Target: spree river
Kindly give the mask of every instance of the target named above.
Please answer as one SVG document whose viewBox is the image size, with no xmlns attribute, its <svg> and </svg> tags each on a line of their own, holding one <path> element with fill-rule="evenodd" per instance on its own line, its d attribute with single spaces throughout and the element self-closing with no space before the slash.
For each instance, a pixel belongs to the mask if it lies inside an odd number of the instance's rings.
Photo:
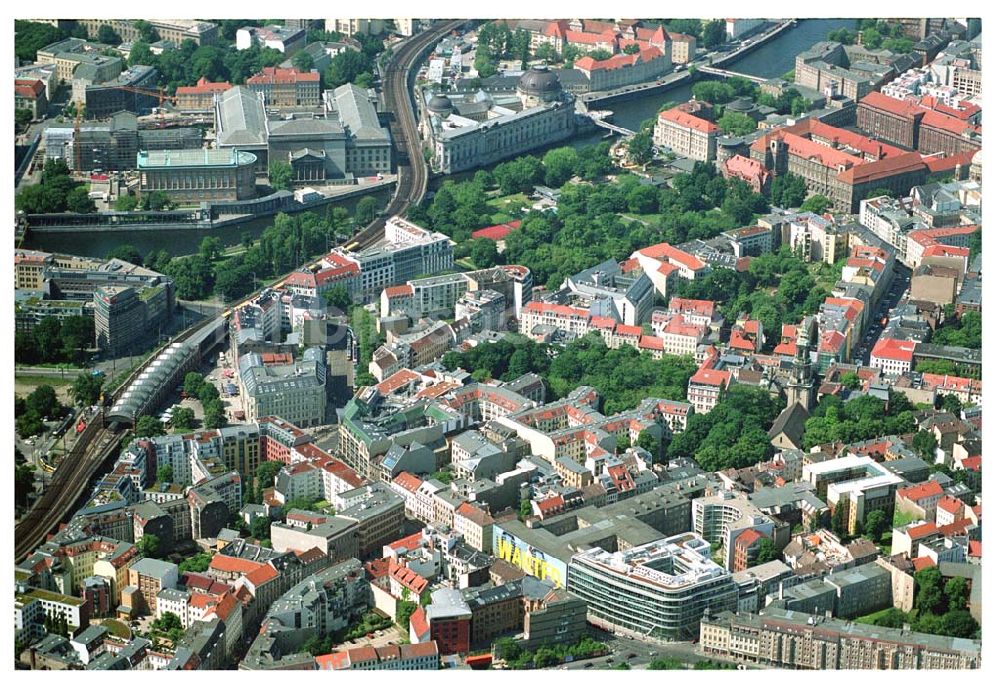
<svg viewBox="0 0 1000 687">
<path fill-rule="evenodd" d="M 240 225 L 211 230 L 184 229 L 156 231 L 116 232 L 80 232 L 69 234 L 31 234 L 23 247 L 47 251 L 98 257 L 103 257 L 113 248 L 121 244 L 132 244 L 142 254 L 163 249 L 174 255 L 194 254 L 204 236 L 213 235 L 219 237 L 226 246 L 237 244 L 245 232 L 257 239 L 272 223 L 273 217 L 263 217 Z M 770 42 L 728 66 L 730 70 L 768 78 L 779 76 L 794 68 L 796 55 L 826 37 L 829 32 L 844 27 L 852 29 L 856 26 L 856 19 L 805 19 Z M 686 84 L 674 89 L 613 104 L 614 116 L 612 122 L 636 131 L 642 121 L 654 116 L 666 101 L 683 102 L 691 98 L 691 84 Z M 605 132 L 601 130 L 574 139 L 570 144 L 577 146 L 592 144 L 601 140 Z M 353 213 L 358 198 L 344 200 L 341 204 Z M 375 196 L 384 203 L 389 201 L 388 191 Z M 472 174 L 446 177 L 457 180 Z M 440 183 L 440 178 L 431 183 L 432 187 Z M 564 140 L 556 145 L 567 145 Z"/>
</svg>

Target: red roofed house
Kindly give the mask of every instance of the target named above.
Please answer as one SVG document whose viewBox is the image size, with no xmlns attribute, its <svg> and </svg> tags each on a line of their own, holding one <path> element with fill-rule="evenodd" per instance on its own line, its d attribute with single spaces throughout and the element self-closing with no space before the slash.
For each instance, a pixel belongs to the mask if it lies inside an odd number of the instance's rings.
<svg viewBox="0 0 1000 687">
<path fill-rule="evenodd" d="M 403 598 L 403 589 L 408 590 L 412 599 L 419 599 L 420 595 L 426 590 L 429 584 L 428 580 L 409 568 L 394 562 L 390 562 L 389 567 L 389 575 L 390 591 L 395 598 Z"/>
<path fill-rule="evenodd" d="M 741 155 L 734 155 L 725 161 L 722 167 L 722 173 L 725 178 L 737 178 L 748 184 L 755 192 L 765 194 L 769 193 L 770 185 L 773 175 L 761 162 Z"/>
<path fill-rule="evenodd" d="M 654 288 L 659 295 L 666 296 L 670 279 L 675 277 L 692 280 L 709 272 L 710 267 L 697 257 L 672 246 L 668 243 L 664 242 L 635 251 L 630 257 L 637 260 L 647 277 L 652 281 Z"/>
<path fill-rule="evenodd" d="M 729 344 L 730 348 L 745 352 L 756 353 L 761 351 L 765 338 L 763 334 L 762 326 L 760 322 L 756 320 L 750 320 L 744 315 L 735 323 L 731 330 L 731 334 Z"/>
<path fill-rule="evenodd" d="M 278 107 L 314 107 L 320 104 L 320 76 L 318 71 L 301 72 L 294 68 L 266 67 L 262 71 L 247 79 L 246 84 L 251 91 L 263 94 L 265 106 Z"/>
<path fill-rule="evenodd" d="M 214 96 L 228 91 L 233 86 L 228 82 L 210 82 L 203 75 L 194 86 L 180 86 L 176 88 L 177 108 L 182 111 L 211 111 L 214 106 Z"/>
<path fill-rule="evenodd" d="M 654 131 L 654 145 L 671 148 L 678 155 L 703 162 L 714 160 L 716 155 L 716 140 L 720 131 L 716 124 L 675 107 L 659 114 Z"/>
<path fill-rule="evenodd" d="M 754 529 L 750 528 L 740 533 L 735 539 L 734 544 L 734 555 L 733 572 L 739 572 L 753 566 L 758 555 L 761 543 L 767 537 Z"/>
<path fill-rule="evenodd" d="M 896 490 L 896 506 L 897 510 L 908 515 L 926 519 L 936 512 L 938 502 L 944 495 L 944 491 L 937 481 L 930 480 L 913 486 Z"/>
<path fill-rule="evenodd" d="M 694 407 L 696 413 L 707 413 L 717 404 L 720 397 L 731 381 L 731 371 L 714 368 L 718 360 L 718 352 L 713 349 L 713 353 L 708 356 L 689 381 L 687 399 Z"/>
<path fill-rule="evenodd" d="M 25 109 L 31 111 L 33 121 L 44 117 L 48 105 L 45 84 L 39 79 L 15 79 L 15 109 Z"/>
<path fill-rule="evenodd" d="M 591 90 L 603 91 L 637 83 L 651 81 L 671 72 L 673 65 L 669 51 L 666 55 L 661 48 L 648 46 L 633 54 L 620 53 L 604 60 L 597 60 L 589 56 L 582 57 L 575 62 L 574 66 L 589 78 Z"/>
<path fill-rule="evenodd" d="M 886 338 L 877 341 L 871 352 L 870 359 L 870 366 L 881 369 L 883 374 L 897 376 L 911 372 L 913 357 L 913 352 L 915 348 L 915 342 Z"/>
<path fill-rule="evenodd" d="M 944 496 L 937 502 L 936 517 L 936 525 L 939 527 L 950 525 L 958 521 L 963 519 L 966 506 L 961 500 L 951 496 Z"/>
</svg>

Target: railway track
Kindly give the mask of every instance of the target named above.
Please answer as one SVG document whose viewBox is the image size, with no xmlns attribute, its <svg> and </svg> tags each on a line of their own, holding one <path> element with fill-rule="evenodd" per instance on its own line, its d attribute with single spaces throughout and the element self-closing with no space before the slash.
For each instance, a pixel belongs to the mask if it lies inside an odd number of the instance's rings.
<svg viewBox="0 0 1000 687">
<path fill-rule="evenodd" d="M 393 56 L 386 70 L 384 81 L 387 109 L 395 114 L 396 125 L 393 132 L 397 147 L 405 151 L 405 162 L 398 165 L 396 190 L 384 214 L 352 238 L 363 248 L 380 240 L 387 217 L 404 213 L 409 207 L 421 201 L 426 193 L 428 173 L 423 157 L 414 109 L 409 76 L 416 61 L 430 45 L 464 24 L 468 20 L 452 20 L 439 25 L 407 42 Z M 15 560 L 20 560 L 44 542 L 46 536 L 65 520 L 69 511 L 88 487 L 95 472 L 126 434 L 126 430 L 104 427 L 103 409 L 93 417 L 74 447 L 57 468 L 48 487 L 31 510 L 15 528 Z M 146 366 L 145 360 L 105 401 L 105 407 L 111 407 L 117 398 Z M 218 317 L 191 326 L 170 342 L 184 342 L 205 327 L 217 324 Z M 283 281 L 279 278 L 271 286 Z"/>
<path fill-rule="evenodd" d="M 128 432 L 125 428 L 105 427 L 103 408 L 88 420 L 88 425 L 72 450 L 63 459 L 53 474 L 51 482 L 31 510 L 15 528 L 15 561 L 26 556 L 45 540 L 46 536 L 66 520 L 70 510 L 88 487 L 96 472 Z M 163 347 L 159 348 L 138 366 L 121 385 L 111 393 L 104 403 L 106 408 L 110 408 L 118 397 L 145 368 L 147 363 L 171 343 L 186 341 L 207 327 L 216 325 L 216 318 L 207 321 L 199 322 L 185 330 Z"/>
<path fill-rule="evenodd" d="M 103 426 L 102 411 L 97 411 L 74 448 L 64 459 L 53 475 L 52 481 L 29 513 L 15 528 L 15 560 L 20 560 L 44 542 L 46 536 L 61 523 L 67 512 L 76 502 L 88 487 L 94 472 L 118 446 L 125 433 L 123 430 L 113 430 Z"/>
<path fill-rule="evenodd" d="M 439 25 L 409 41 L 394 54 L 387 68 L 383 79 L 386 108 L 395 114 L 395 125 L 392 129 L 393 139 L 398 150 L 405 151 L 405 159 L 397 162 L 397 182 L 395 192 L 383 216 L 376 219 L 354 237 L 361 247 L 366 247 L 378 241 L 381 236 L 387 217 L 403 214 L 411 206 L 420 202 L 426 193 L 428 172 L 424 159 L 417 126 L 409 77 L 415 63 L 429 46 L 464 24 L 468 20 L 452 20 Z"/>
</svg>

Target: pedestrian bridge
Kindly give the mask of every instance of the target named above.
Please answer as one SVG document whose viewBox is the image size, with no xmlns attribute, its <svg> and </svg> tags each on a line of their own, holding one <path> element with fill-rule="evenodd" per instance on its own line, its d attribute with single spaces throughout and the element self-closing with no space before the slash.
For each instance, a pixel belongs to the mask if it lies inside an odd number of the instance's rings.
<svg viewBox="0 0 1000 687">
<path fill-rule="evenodd" d="M 737 72 L 705 65 L 697 68 L 702 73 L 729 78 L 730 77 L 739 77 L 747 79 L 758 84 L 763 84 L 767 82 L 767 79 L 757 76 Z"/>
<path fill-rule="evenodd" d="M 636 132 L 626 128 L 612 124 L 605 119 L 613 114 L 611 111 L 597 111 L 587 112 L 586 115 L 598 126 L 606 129 L 612 132 L 623 136 L 627 138 L 634 136 Z"/>
</svg>

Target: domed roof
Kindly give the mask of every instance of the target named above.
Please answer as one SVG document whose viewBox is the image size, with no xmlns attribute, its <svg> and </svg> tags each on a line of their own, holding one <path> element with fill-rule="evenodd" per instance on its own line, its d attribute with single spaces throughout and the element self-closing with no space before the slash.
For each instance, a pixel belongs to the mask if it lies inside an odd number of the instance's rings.
<svg viewBox="0 0 1000 687">
<path fill-rule="evenodd" d="M 744 97 L 739 97 L 727 105 L 728 109 L 736 111 L 750 111 L 753 107 L 752 101 L 748 98 Z"/>
<path fill-rule="evenodd" d="M 561 85 L 558 76 L 547 67 L 541 66 L 533 66 L 520 77 L 518 84 L 518 89 L 527 93 L 533 94 L 554 93 L 561 91 Z"/>
<path fill-rule="evenodd" d="M 973 156 L 971 160 L 972 164 L 982 165 L 982 151 L 980 148 Z"/>
<path fill-rule="evenodd" d="M 431 112 L 440 113 L 450 113 L 453 108 L 451 101 L 448 98 L 441 94 L 437 94 L 432 97 L 428 103 L 428 108 Z"/>
</svg>

